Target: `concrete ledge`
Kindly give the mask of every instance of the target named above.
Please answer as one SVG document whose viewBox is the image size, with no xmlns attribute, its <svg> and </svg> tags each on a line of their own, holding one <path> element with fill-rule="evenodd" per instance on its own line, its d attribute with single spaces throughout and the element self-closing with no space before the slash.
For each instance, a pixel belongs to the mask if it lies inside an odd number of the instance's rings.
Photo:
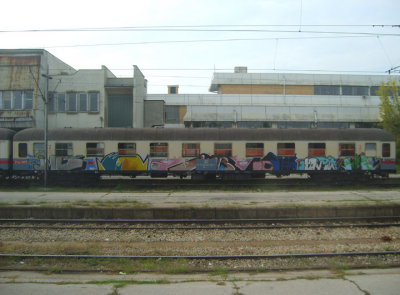
<svg viewBox="0 0 400 295">
<path fill-rule="evenodd" d="M 310 207 L 254 208 L 158 208 L 80 208 L 37 207 L 33 206 L 18 206 L 0 207 L 0 218 L 5 219 L 26 219 L 30 218 L 39 219 L 255 219 L 278 218 L 313 218 L 336 217 L 363 217 L 386 216 L 400 216 L 400 205 L 386 206 L 355 206 L 333 207 Z"/>
</svg>

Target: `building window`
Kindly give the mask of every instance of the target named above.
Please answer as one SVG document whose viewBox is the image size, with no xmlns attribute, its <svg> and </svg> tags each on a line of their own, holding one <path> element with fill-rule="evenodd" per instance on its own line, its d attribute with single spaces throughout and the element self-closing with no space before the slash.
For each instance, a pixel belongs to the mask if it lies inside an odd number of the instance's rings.
<svg viewBox="0 0 400 295">
<path fill-rule="evenodd" d="M 33 109 L 33 91 L 31 90 L 27 90 L 29 91 L 24 91 L 24 109 L 28 109 L 29 110 Z"/>
<path fill-rule="evenodd" d="M 90 92 L 89 95 L 89 112 L 99 112 L 99 93 L 97 92 Z"/>
<path fill-rule="evenodd" d="M 27 143 L 19 143 L 18 146 L 18 156 L 21 157 L 27 157 L 28 152 L 27 149 Z"/>
<path fill-rule="evenodd" d="M 86 153 L 87 157 L 103 157 L 104 155 L 104 143 L 86 143 Z"/>
<path fill-rule="evenodd" d="M 72 143 L 56 143 L 55 146 L 55 156 L 72 156 L 73 154 L 73 147 Z"/>
<path fill-rule="evenodd" d="M 365 146 L 365 155 L 368 157 L 375 157 L 377 156 L 376 147 L 376 143 L 366 143 Z"/>
<path fill-rule="evenodd" d="M 264 143 L 246 143 L 246 157 L 263 157 L 264 155 Z"/>
<path fill-rule="evenodd" d="M 313 157 L 317 157 L 319 156 L 324 157 L 325 155 L 326 144 L 324 143 L 309 143 L 308 146 L 308 156 Z"/>
<path fill-rule="evenodd" d="M 200 143 L 183 143 L 182 146 L 182 156 L 185 157 L 196 157 L 200 156 Z"/>
<path fill-rule="evenodd" d="M 33 154 L 34 158 L 44 159 L 45 157 L 45 150 L 44 143 L 34 143 L 33 146 Z"/>
<path fill-rule="evenodd" d="M 3 91 L 2 94 L 2 109 L 8 110 L 11 109 L 11 91 Z"/>
<path fill-rule="evenodd" d="M 180 123 L 179 116 L 179 106 L 166 106 L 165 109 L 165 122 L 171 124 L 176 124 Z"/>
<path fill-rule="evenodd" d="M 317 128 L 340 128 L 342 129 L 349 128 L 349 123 L 347 122 L 318 122 L 317 124 Z"/>
<path fill-rule="evenodd" d="M 57 112 L 65 112 L 66 108 L 66 94 L 64 93 L 57 93 Z"/>
<path fill-rule="evenodd" d="M 255 121 L 241 121 L 237 123 L 237 127 L 240 128 L 271 128 L 272 126 L 273 125 L 269 122 Z"/>
<path fill-rule="evenodd" d="M 28 110 L 33 108 L 33 92 L 32 90 L 22 91 L 16 90 L 18 91 L 0 91 L 0 109 L 7 110 L 22 110 L 26 109 Z"/>
<path fill-rule="evenodd" d="M 330 85 L 315 85 L 314 88 L 314 95 L 340 95 L 340 86 Z"/>
<path fill-rule="evenodd" d="M 17 110 L 22 110 L 23 108 L 23 106 L 22 91 L 13 91 L 12 94 L 12 109 Z"/>
<path fill-rule="evenodd" d="M 153 157 L 168 157 L 168 143 L 150 143 L 150 156 Z"/>
<path fill-rule="evenodd" d="M 373 96 L 380 96 L 379 90 L 380 92 L 380 86 L 373 86 L 371 87 L 370 88 L 370 95 Z"/>
<path fill-rule="evenodd" d="M 342 86 L 342 95 L 346 95 L 361 96 L 368 95 L 368 87 L 366 86 Z"/>
<path fill-rule="evenodd" d="M 228 157 L 232 156 L 232 144 L 230 143 L 215 143 L 214 146 L 214 154 L 218 156 L 228 156 Z"/>
<path fill-rule="evenodd" d="M 289 128 L 311 128 L 311 123 L 309 122 L 298 122 L 292 121 L 294 122 L 278 122 L 277 126 L 282 129 Z"/>
<path fill-rule="evenodd" d="M 344 143 L 340 143 L 339 146 L 339 156 L 355 156 L 355 144 Z"/>
<path fill-rule="evenodd" d="M 87 112 L 87 93 L 80 93 L 79 96 L 79 111 L 82 112 Z"/>
<path fill-rule="evenodd" d="M 390 147 L 390 143 L 383 143 L 382 146 L 382 157 L 390 157 L 391 155 Z"/>
<path fill-rule="evenodd" d="M 295 143 L 278 143 L 277 146 L 277 152 L 278 156 L 291 156 L 291 157 L 295 156 Z"/>
<path fill-rule="evenodd" d="M 136 154 L 136 144 L 134 143 L 118 143 L 118 155 L 123 156 L 135 156 Z"/>
<path fill-rule="evenodd" d="M 379 127 L 377 123 L 375 122 L 356 122 L 355 124 L 355 128 L 377 128 Z"/>
<path fill-rule="evenodd" d="M 69 93 L 68 92 L 67 111 L 70 112 L 76 112 L 77 110 L 77 94 L 73 92 Z"/>
</svg>

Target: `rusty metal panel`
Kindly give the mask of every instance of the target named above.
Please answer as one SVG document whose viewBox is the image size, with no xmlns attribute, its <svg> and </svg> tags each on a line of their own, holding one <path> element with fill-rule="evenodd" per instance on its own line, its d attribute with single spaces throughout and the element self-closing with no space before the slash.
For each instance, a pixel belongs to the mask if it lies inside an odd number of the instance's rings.
<svg viewBox="0 0 400 295">
<path fill-rule="evenodd" d="M 0 90 L 19 90 L 36 89 L 36 84 L 35 79 L 38 80 L 39 76 L 41 56 L 0 56 Z"/>
</svg>

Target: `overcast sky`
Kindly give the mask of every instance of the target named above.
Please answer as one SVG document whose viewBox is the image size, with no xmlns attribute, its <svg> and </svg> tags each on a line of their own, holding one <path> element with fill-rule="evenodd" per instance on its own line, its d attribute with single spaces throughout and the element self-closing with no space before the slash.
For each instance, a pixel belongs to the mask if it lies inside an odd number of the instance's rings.
<svg viewBox="0 0 400 295">
<path fill-rule="evenodd" d="M 3 2 L 0 23 L 0 48 L 43 48 L 76 69 L 99 69 L 103 64 L 119 77 L 132 77 L 132 65 L 136 65 L 141 69 L 148 81 L 148 93 L 167 93 L 167 85 L 180 85 L 179 93 L 208 93 L 213 72 L 233 72 L 234 66 L 247 66 L 250 72 L 346 72 L 381 74 L 390 69 L 400 65 L 400 0 L 194 0 L 116 0 L 112 1 L 90 0 L 49 1 L 15 0 Z M 105 31 L 77 31 L 82 28 L 109 29 Z M 15 32 L 19 31 L 42 30 L 38 32 Z M 122 32 L 121 27 L 132 28 Z M 67 29 L 67 31 L 53 31 L 58 29 Z"/>
</svg>

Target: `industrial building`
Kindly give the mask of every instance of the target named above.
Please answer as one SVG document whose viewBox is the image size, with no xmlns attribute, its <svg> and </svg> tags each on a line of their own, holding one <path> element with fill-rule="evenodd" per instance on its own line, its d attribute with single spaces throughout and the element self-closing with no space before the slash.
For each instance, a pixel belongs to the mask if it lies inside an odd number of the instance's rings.
<svg viewBox="0 0 400 295">
<path fill-rule="evenodd" d="M 172 85 L 166 88 L 166 94 L 147 94 L 147 81 L 138 67 L 133 65 L 133 78 L 117 78 L 105 65 L 98 69 L 76 70 L 45 50 L 39 49 L 8 49 L 0 51 L 0 127 L 12 128 L 16 130 L 31 127 L 43 128 L 45 120 L 45 106 L 47 102 L 48 125 L 50 128 L 111 127 L 137 128 L 142 127 L 185 127 L 189 128 L 206 127 L 232 128 L 354 128 L 375 126 L 379 120 L 379 107 L 380 101 L 377 91 L 382 83 L 390 79 L 389 75 L 309 74 L 281 73 L 248 73 L 247 67 L 235 67 L 231 73 L 214 73 L 209 90 L 211 94 L 179 94 L 179 85 Z"/>
</svg>

